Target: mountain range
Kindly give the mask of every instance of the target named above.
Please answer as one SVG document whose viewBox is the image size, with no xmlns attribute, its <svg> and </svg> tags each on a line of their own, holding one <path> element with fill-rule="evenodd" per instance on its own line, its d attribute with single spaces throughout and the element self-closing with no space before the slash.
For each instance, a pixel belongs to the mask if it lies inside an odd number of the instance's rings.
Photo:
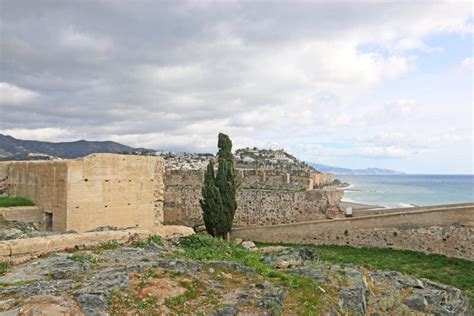
<svg viewBox="0 0 474 316">
<path fill-rule="evenodd" d="M 342 174 L 351 175 L 388 175 L 405 174 L 402 172 L 396 171 L 388 169 L 373 168 L 357 169 L 353 169 L 331 166 L 322 164 L 314 163 L 307 163 L 312 167 L 322 172 L 329 172 L 335 174 L 344 175 Z"/>
<path fill-rule="evenodd" d="M 0 134 L 0 160 L 15 160 L 40 159 L 49 158 L 44 156 L 73 159 L 74 158 L 86 156 L 93 153 L 140 153 L 144 154 L 154 152 L 154 150 L 142 148 L 134 148 L 111 141 L 90 141 L 82 140 L 70 142 L 57 142 L 59 143 L 17 139 L 11 136 Z M 322 172 L 329 172 L 335 174 L 370 175 L 386 175 L 403 174 L 402 172 L 386 169 L 373 168 L 359 169 L 353 169 L 337 167 L 315 163 L 307 163 L 312 167 Z"/>
<path fill-rule="evenodd" d="M 5 159 L 14 160 L 29 159 L 36 155 L 40 156 L 44 155 L 62 158 L 74 158 L 86 156 L 92 153 L 123 153 L 148 152 L 152 150 L 140 148 L 134 148 L 111 141 L 90 141 L 82 140 L 70 142 L 61 142 L 57 143 L 49 142 L 26 140 L 22 140 L 6 135 L 0 134 L 0 159 L 5 160 Z"/>
</svg>

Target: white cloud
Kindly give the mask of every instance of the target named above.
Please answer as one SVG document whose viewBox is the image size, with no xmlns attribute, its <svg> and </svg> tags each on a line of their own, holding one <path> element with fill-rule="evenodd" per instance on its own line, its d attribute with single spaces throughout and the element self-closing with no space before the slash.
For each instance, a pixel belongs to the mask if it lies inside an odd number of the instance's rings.
<svg viewBox="0 0 474 316">
<path fill-rule="evenodd" d="M 436 52 L 441 50 L 442 49 L 430 47 L 424 43 L 421 39 L 417 38 L 401 38 L 395 42 L 393 49 L 397 51 L 419 50 L 425 52 Z"/>
<path fill-rule="evenodd" d="M 10 129 L 0 130 L 0 134 L 10 135 L 16 138 L 28 140 L 54 141 L 63 140 L 68 138 L 71 136 L 70 132 L 65 129 L 52 127 L 50 128 L 24 129 L 19 128 L 17 129 Z"/>
<path fill-rule="evenodd" d="M 27 0 L 5 3 L 0 16 L 2 23 L 2 79 L 10 85 L 2 97 L 0 123 L 3 129 L 55 128 L 69 131 L 74 138 L 113 139 L 130 145 L 166 149 L 214 151 L 217 131 L 230 132 L 237 146 L 267 145 L 270 139 L 275 139 L 290 150 L 298 144 L 340 140 L 360 146 L 363 150 L 334 149 L 330 154 L 406 157 L 420 148 L 419 141 L 406 134 L 407 144 L 393 134 L 402 131 L 415 131 L 426 139 L 442 126 L 455 124 L 451 111 L 466 120 L 466 88 L 455 93 L 449 76 L 441 73 L 437 89 L 426 83 L 424 53 L 439 54 L 443 64 L 452 64 L 450 53 L 438 53 L 454 49 L 442 40 L 432 49 L 430 40 L 440 34 L 447 37 L 472 32 L 471 3 L 451 2 L 298 2 L 206 2 L 184 1 L 169 3 L 144 0 L 145 6 L 133 2 L 99 1 L 92 4 L 63 2 L 52 5 Z M 466 76 L 467 71 L 459 71 L 453 75 Z M 404 80 L 412 80 L 411 86 L 403 85 Z M 462 64 L 472 65 L 472 57 Z M 19 87 L 34 87 L 34 92 Z M 436 94 L 436 100 L 426 98 Z"/>
<path fill-rule="evenodd" d="M 36 92 L 23 88 L 4 82 L 0 82 L 0 105 L 17 105 L 29 102 L 33 100 L 39 96 Z"/>
</svg>

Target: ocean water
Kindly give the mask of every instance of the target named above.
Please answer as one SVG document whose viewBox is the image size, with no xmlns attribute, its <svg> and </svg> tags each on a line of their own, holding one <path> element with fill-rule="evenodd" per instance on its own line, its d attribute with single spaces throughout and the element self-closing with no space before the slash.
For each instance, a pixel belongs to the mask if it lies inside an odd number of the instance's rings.
<svg viewBox="0 0 474 316">
<path fill-rule="evenodd" d="M 387 176 L 381 175 L 335 175 L 336 178 L 351 185 L 345 190 L 343 201 L 353 202 L 367 204 L 373 204 L 391 208 L 397 207 L 422 206 L 474 202 L 474 175 L 391 175 Z"/>
</svg>

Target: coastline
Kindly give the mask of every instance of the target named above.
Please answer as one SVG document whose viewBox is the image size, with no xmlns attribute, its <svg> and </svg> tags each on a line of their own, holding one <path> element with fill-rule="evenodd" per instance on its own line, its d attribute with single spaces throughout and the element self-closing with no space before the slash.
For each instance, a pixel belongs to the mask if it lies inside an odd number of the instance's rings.
<svg viewBox="0 0 474 316">
<path fill-rule="evenodd" d="M 353 209 L 364 209 L 366 210 L 378 208 L 405 208 L 421 206 L 444 205 L 473 202 L 472 193 L 474 189 L 474 175 L 411 175 L 383 176 L 376 175 L 368 176 L 354 176 L 341 176 L 338 181 L 345 184 L 337 189 L 345 192 L 341 202 L 356 203 L 355 205 L 345 203 L 341 204 L 341 208 L 348 207 L 353 207 Z"/>
<path fill-rule="evenodd" d="M 344 210 L 349 207 L 353 207 L 351 208 L 355 211 L 366 210 L 381 209 L 385 208 L 384 206 L 367 204 L 352 202 L 342 200 L 340 203 L 340 207 L 344 209 Z"/>
</svg>

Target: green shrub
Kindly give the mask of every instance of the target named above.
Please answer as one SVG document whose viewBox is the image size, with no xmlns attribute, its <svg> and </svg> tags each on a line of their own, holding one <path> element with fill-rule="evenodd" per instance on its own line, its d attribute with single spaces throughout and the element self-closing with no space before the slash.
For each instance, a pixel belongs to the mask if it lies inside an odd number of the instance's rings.
<svg viewBox="0 0 474 316">
<path fill-rule="evenodd" d="M 152 243 L 154 243 L 160 246 L 164 246 L 164 244 L 160 236 L 156 235 L 150 235 L 147 240 L 140 240 L 132 242 L 131 245 L 133 247 L 139 248 L 143 248 L 149 244 Z"/>
<path fill-rule="evenodd" d="M 164 246 L 164 244 L 160 236 L 156 235 L 152 235 L 148 238 L 148 242 L 152 242 L 160 246 Z"/>
</svg>

